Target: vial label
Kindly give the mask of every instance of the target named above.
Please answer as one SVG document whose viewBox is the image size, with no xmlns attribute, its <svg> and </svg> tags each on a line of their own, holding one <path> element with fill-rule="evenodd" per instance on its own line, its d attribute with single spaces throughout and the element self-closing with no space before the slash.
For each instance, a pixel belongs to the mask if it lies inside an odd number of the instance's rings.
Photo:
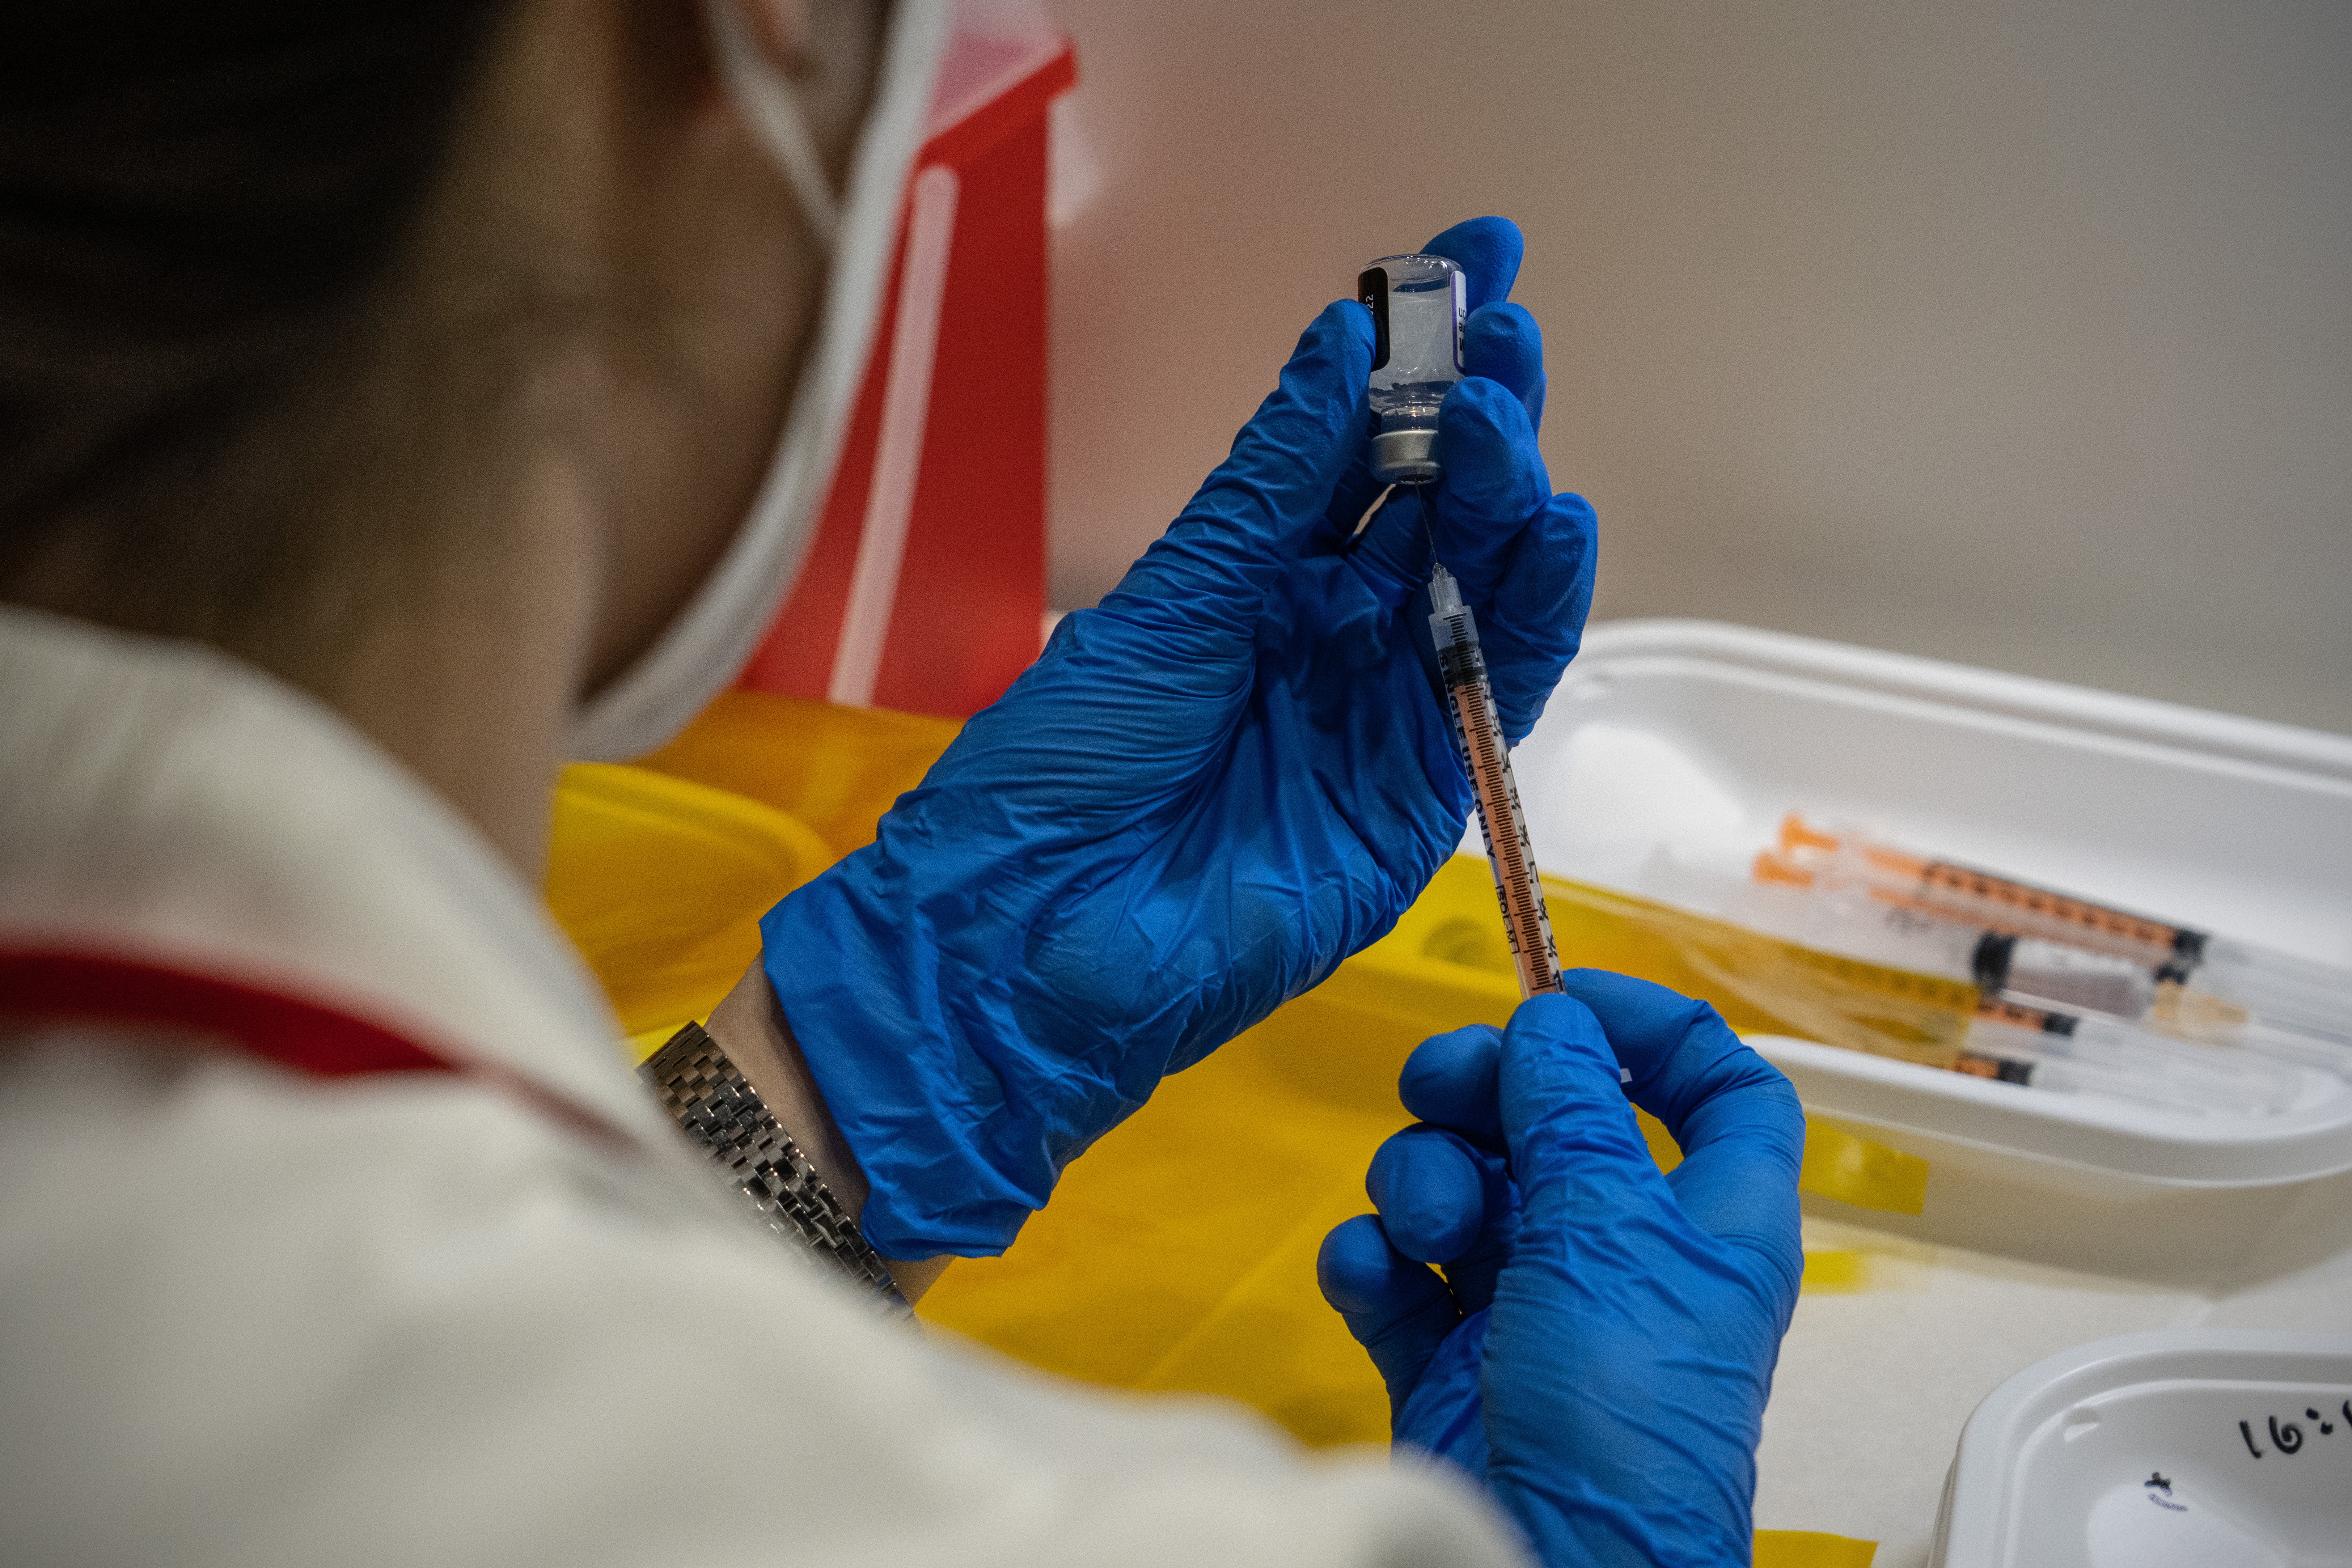
<svg viewBox="0 0 2352 1568">
<path fill-rule="evenodd" d="M 1374 330 L 1373 356 L 1370 369 L 1376 371 L 1387 366 L 1391 354 L 1391 335 L 1389 304 L 1389 275 L 1384 267 L 1371 267 L 1360 273 L 1357 296 L 1371 313 Z"/>
</svg>

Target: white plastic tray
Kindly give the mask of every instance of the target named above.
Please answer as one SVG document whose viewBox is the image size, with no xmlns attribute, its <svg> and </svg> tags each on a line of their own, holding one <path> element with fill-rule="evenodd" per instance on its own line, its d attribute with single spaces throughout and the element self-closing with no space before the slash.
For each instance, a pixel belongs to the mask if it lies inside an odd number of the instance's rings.
<svg viewBox="0 0 2352 1568">
<path fill-rule="evenodd" d="M 2352 963 L 2352 738 L 1718 622 L 1646 621 L 1598 625 L 1515 763 L 1541 863 L 1564 876 L 1627 886 L 1660 841 L 1770 836 L 1785 812 L 1876 822 L 1899 841 L 2324 960 Z M 2263 1118 L 2207 1118 L 1990 1082 L 1795 1040 L 1765 1038 L 1755 1042 L 1790 1075 L 1811 1111 L 1866 1124 L 1942 1164 L 2111 1199 L 2188 1188 L 2277 1188 L 2352 1167 L 2352 1084 L 2314 1071 L 2295 1108 Z M 2215 1209 L 2209 1217 L 2224 1232 L 2246 1217 Z"/>
<path fill-rule="evenodd" d="M 1984 1400 L 1964 1427 L 1945 1493 L 1930 1562 L 1934 1568 L 2296 1568 L 2352 1563 L 2352 1336 L 2175 1330 L 2122 1336 L 2065 1351 L 2016 1374 Z"/>
</svg>

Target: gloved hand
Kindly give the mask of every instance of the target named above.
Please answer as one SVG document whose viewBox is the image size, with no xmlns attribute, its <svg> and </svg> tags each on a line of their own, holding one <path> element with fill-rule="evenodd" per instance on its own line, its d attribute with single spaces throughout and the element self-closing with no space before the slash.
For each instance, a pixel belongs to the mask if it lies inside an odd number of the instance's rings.
<svg viewBox="0 0 2352 1568">
<path fill-rule="evenodd" d="M 1737 1040 L 1711 1008 L 1645 982 L 1586 969 L 1565 976 L 1565 995 L 1527 1001 L 1502 1032 L 1481 1026 L 1429 1040 L 1410 1058 L 1400 1084 L 1406 1107 L 1423 1121 L 1381 1145 L 1367 1181 L 1379 1214 L 1349 1220 L 1328 1236 L 1318 1266 L 1324 1291 L 1387 1381 L 1396 1440 L 1458 1466 L 1488 1489 L 1548 1568 L 1591 1564 L 1716 1565 L 1748 1561 L 1755 1451 L 1779 1346 L 1795 1304 L 1802 1268 L 1796 1187 L 1805 1130 L 1795 1093 L 1780 1072 Z M 1660 1117 L 1685 1153 L 1681 1165 L 1662 1176 L 1646 1150 L 1628 1098 Z"/>
<path fill-rule="evenodd" d="M 1379 489 L 1368 477 L 1370 315 L 1353 299 L 1332 304 L 1305 333 L 1273 392 L 1183 512 L 1098 607 L 1066 617 L 1042 656 L 882 821 L 877 841 L 786 899 L 763 922 L 763 962 L 790 1028 L 871 1188 L 860 1224 L 886 1257 L 1001 1251 L 1076 1155 L 1143 1103 L 1164 1075 L 1194 1062 L 1386 932 L 1457 843 L 1472 802 L 1425 654 L 1431 539 L 1476 612 L 1499 709 L 1512 739 L 1526 732 L 1578 644 L 1591 594 L 1594 519 L 1580 497 L 1553 495 L 1535 440 L 1544 388 L 1538 333 L 1524 309 L 1503 303 L 1521 254 L 1517 229 L 1492 217 L 1460 225 L 1431 242 L 1469 274 L 1465 379 L 1443 404 L 1437 447 L 1445 476 L 1429 501 L 1392 499 L 1360 538 L 1350 536 Z"/>
</svg>

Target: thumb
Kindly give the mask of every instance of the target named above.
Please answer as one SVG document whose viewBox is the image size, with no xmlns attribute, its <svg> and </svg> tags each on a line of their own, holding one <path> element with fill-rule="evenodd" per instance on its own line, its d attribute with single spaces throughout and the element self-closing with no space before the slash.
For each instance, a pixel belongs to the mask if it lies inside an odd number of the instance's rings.
<svg viewBox="0 0 2352 1568">
<path fill-rule="evenodd" d="M 1513 1176 L 1520 1187 L 1525 1238 L 1557 1234 L 1563 1228 L 1606 1228 L 1633 1211 L 1673 1201 L 1643 1138 L 1620 1079 L 1620 1066 L 1596 1016 L 1585 1004 L 1564 995 L 1546 995 L 1521 1004 L 1504 1032 L 1498 1070 L 1502 1123 Z"/>
</svg>

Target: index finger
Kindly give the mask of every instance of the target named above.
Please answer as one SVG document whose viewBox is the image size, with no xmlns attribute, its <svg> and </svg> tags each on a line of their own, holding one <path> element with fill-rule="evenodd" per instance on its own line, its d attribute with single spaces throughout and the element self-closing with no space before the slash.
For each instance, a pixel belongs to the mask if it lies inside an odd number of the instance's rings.
<svg viewBox="0 0 2352 1568">
<path fill-rule="evenodd" d="M 1489 215 L 1471 219 L 1441 231 L 1423 249 L 1422 254 L 1442 256 L 1460 266 L 1466 276 L 1466 307 L 1471 311 L 1508 298 L 1524 255 L 1524 238 L 1515 224 L 1504 217 Z"/>
</svg>

